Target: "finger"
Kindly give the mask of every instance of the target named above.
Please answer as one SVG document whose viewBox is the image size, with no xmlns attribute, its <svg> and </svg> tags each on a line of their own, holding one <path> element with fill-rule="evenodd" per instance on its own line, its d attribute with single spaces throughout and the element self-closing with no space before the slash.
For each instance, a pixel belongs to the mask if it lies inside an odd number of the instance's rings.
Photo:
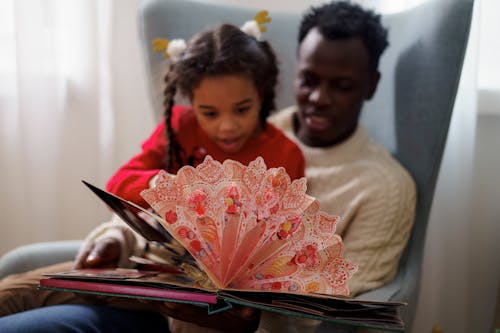
<svg viewBox="0 0 500 333">
<path fill-rule="evenodd" d="M 254 325 L 256 323 L 258 316 L 258 311 L 247 307 L 238 307 L 216 314 L 208 315 L 206 308 L 192 305 L 172 302 L 164 302 L 160 308 L 163 314 L 182 321 L 188 321 L 203 327 L 207 327 L 219 330 L 239 332 L 250 325 Z"/>
<path fill-rule="evenodd" d="M 99 251 L 94 248 L 93 249 L 88 255 L 85 260 L 85 266 L 90 267 L 98 266 L 102 260 L 98 252 Z"/>
<path fill-rule="evenodd" d="M 197 317 L 202 316 L 207 314 L 206 308 L 193 305 L 189 304 L 185 304 L 177 302 L 163 302 L 160 308 L 163 314 L 169 316 L 182 320 L 188 320 L 193 317 Z"/>
<path fill-rule="evenodd" d="M 120 254 L 120 246 L 118 241 L 113 238 L 105 238 L 95 243 L 92 249 L 87 257 L 85 261 L 85 265 L 89 267 L 116 267 L 119 260 Z"/>
<path fill-rule="evenodd" d="M 90 249 L 83 251 L 78 254 L 73 264 L 73 269 L 80 269 L 85 268 L 85 263 L 88 256 L 90 252 Z"/>
<path fill-rule="evenodd" d="M 241 307 L 237 307 L 233 308 L 233 313 L 243 319 L 248 319 L 252 318 L 257 314 L 257 310 L 256 309 L 244 306 L 239 306 Z"/>
</svg>

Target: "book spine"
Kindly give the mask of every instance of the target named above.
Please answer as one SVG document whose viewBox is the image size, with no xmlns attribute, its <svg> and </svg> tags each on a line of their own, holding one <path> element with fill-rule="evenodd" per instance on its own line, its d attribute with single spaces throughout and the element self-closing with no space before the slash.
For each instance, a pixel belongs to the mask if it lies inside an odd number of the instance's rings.
<svg viewBox="0 0 500 333">
<path fill-rule="evenodd" d="M 114 284 L 98 282 L 69 280 L 63 279 L 46 278 L 39 281 L 40 285 L 44 287 L 62 288 L 76 291 L 90 291 L 94 292 L 118 294 L 133 296 L 163 298 L 167 301 L 170 299 L 203 303 L 210 304 L 217 304 L 217 299 L 216 295 L 190 292 L 169 290 L 167 289 L 138 286 Z"/>
</svg>

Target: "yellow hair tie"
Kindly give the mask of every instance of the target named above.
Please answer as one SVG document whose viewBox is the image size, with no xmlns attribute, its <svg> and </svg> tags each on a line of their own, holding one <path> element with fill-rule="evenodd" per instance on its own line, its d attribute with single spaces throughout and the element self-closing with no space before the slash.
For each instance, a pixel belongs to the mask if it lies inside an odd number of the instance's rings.
<svg viewBox="0 0 500 333">
<path fill-rule="evenodd" d="M 263 32 L 267 31 L 267 27 L 263 25 L 272 21 L 271 17 L 269 17 L 269 12 L 266 10 L 261 10 L 263 11 L 259 11 L 254 17 L 254 19 L 258 24 L 260 31 Z"/>
<path fill-rule="evenodd" d="M 163 55 L 166 58 L 172 58 L 173 61 L 177 61 L 186 47 L 186 42 L 182 39 L 175 39 L 170 41 L 167 39 L 159 38 L 155 38 L 152 42 L 154 52 L 164 52 Z"/>
<path fill-rule="evenodd" d="M 160 38 L 156 38 L 152 40 L 153 52 L 163 52 L 163 56 L 166 58 L 171 58 L 173 62 L 178 60 L 186 48 L 186 42 L 182 39 L 176 39 L 169 41 L 168 39 Z M 271 22 L 272 20 L 267 10 L 261 10 L 255 15 L 253 20 L 245 22 L 241 29 L 245 33 L 254 37 L 260 41 L 261 39 L 261 32 L 267 31 L 267 28 L 264 24 Z"/>
<path fill-rule="evenodd" d="M 262 10 L 255 15 L 253 20 L 245 22 L 240 29 L 247 34 L 255 38 L 260 41 L 262 40 L 262 32 L 266 32 L 267 28 L 264 24 L 273 21 L 268 15 L 269 14 L 267 10 Z"/>
</svg>

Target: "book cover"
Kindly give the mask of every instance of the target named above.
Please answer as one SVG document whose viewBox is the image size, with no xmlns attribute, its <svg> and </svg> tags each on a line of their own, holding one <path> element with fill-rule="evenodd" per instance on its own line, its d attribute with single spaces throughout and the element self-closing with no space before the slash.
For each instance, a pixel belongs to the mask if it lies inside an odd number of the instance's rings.
<svg viewBox="0 0 500 333">
<path fill-rule="evenodd" d="M 233 289 L 219 290 L 201 287 L 188 277 L 180 275 L 149 271 L 139 271 L 132 269 L 84 269 L 65 272 L 49 274 L 45 278 L 41 279 L 39 288 L 90 294 L 143 299 L 157 301 L 164 301 L 186 303 L 206 307 L 208 315 L 229 309 L 235 304 L 252 307 L 263 310 L 277 312 L 283 314 L 321 320 L 346 325 L 378 329 L 382 331 L 391 331 L 400 332 L 404 331 L 404 326 L 400 318 L 399 309 L 403 303 L 366 301 L 318 294 L 296 294 L 277 292 L 246 291 Z"/>
</svg>

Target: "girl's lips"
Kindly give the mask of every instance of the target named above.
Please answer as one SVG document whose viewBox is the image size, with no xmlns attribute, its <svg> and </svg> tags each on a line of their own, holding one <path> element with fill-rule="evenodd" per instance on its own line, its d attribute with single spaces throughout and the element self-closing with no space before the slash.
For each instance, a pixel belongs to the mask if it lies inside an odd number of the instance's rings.
<svg viewBox="0 0 500 333">
<path fill-rule="evenodd" d="M 219 145 L 224 151 L 233 152 L 239 148 L 240 144 L 240 138 L 231 138 L 229 139 L 219 139 L 218 141 Z"/>
<path fill-rule="evenodd" d="M 316 115 L 305 115 L 304 118 L 306 124 L 309 128 L 314 130 L 321 131 L 327 129 L 330 125 L 330 121 L 328 118 Z"/>
</svg>

